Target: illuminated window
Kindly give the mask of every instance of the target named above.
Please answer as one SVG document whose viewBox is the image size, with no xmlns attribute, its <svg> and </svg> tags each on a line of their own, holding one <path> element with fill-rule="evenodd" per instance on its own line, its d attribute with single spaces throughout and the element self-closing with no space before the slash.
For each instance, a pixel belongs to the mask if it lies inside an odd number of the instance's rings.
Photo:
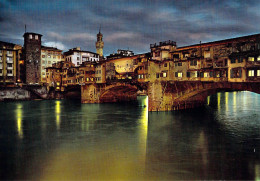
<svg viewBox="0 0 260 181">
<path fill-rule="evenodd" d="M 51 58 L 51 55 L 48 55 L 48 58 Z"/>
<path fill-rule="evenodd" d="M 257 59 L 257 61 L 260 61 L 260 56 L 258 56 Z"/>
<path fill-rule="evenodd" d="M 210 52 L 204 52 L 204 58 L 210 58 Z"/>
<path fill-rule="evenodd" d="M 260 70 L 257 70 L 257 76 L 260 76 Z"/>
<path fill-rule="evenodd" d="M 167 77 L 167 73 L 165 72 L 163 72 L 163 76 L 164 78 Z"/>
<path fill-rule="evenodd" d="M 248 61 L 254 61 L 254 57 L 248 57 Z"/>
<path fill-rule="evenodd" d="M 35 39 L 38 40 L 38 35 L 35 35 Z"/>
<path fill-rule="evenodd" d="M 32 34 L 29 34 L 29 39 L 32 39 Z"/>
<path fill-rule="evenodd" d="M 182 77 L 182 72 L 178 72 L 177 77 Z"/>
<path fill-rule="evenodd" d="M 209 73 L 208 72 L 204 72 L 204 77 L 207 78 L 209 77 Z"/>
<path fill-rule="evenodd" d="M 255 76 L 254 75 L 254 70 L 249 70 L 248 72 L 248 76 L 251 77 Z"/>
</svg>

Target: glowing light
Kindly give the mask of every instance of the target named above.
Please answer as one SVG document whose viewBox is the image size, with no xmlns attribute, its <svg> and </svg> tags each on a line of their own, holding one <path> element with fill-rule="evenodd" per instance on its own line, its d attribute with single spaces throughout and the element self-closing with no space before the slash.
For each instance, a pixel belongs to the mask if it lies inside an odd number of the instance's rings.
<svg viewBox="0 0 260 181">
<path fill-rule="evenodd" d="M 229 92 L 225 92 L 225 99 L 226 111 L 228 111 L 228 102 L 229 96 Z"/>
<path fill-rule="evenodd" d="M 56 101 L 55 109 L 56 117 L 56 122 L 57 130 L 61 129 L 60 128 L 60 114 L 61 110 L 60 105 L 60 101 Z"/>
<path fill-rule="evenodd" d="M 217 99 L 218 107 L 218 111 L 220 111 L 220 100 L 221 96 L 220 98 L 221 93 L 217 93 Z"/>
<path fill-rule="evenodd" d="M 208 96 L 207 99 L 207 103 L 209 106 L 210 102 L 210 96 Z"/>
<path fill-rule="evenodd" d="M 19 138 L 23 139 L 21 138 L 23 138 L 23 134 L 22 121 L 22 113 L 23 115 L 22 110 L 22 104 L 18 104 L 17 107 L 16 111 L 17 123 L 17 130 Z"/>
<path fill-rule="evenodd" d="M 145 100 L 143 102 L 142 115 L 140 119 L 140 154 L 141 152 L 140 157 L 141 155 L 140 159 L 144 166 L 143 168 L 145 168 L 146 152 L 147 137 L 148 129 L 148 96 L 146 96 Z"/>
</svg>

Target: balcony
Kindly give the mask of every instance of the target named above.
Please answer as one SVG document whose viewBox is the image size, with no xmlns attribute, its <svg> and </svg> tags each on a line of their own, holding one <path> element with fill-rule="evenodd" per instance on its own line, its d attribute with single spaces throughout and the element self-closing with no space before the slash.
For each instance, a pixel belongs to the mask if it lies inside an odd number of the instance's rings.
<svg viewBox="0 0 260 181">
<path fill-rule="evenodd" d="M 7 67 L 7 70 L 13 70 L 13 66 L 11 67 Z"/>
<path fill-rule="evenodd" d="M 13 76 L 13 73 L 7 73 L 7 76 Z"/>
</svg>

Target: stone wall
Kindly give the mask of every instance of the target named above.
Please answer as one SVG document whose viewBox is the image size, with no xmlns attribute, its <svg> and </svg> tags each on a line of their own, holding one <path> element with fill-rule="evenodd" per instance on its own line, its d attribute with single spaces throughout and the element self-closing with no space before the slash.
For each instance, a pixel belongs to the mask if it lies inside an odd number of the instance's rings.
<svg viewBox="0 0 260 181">
<path fill-rule="evenodd" d="M 29 91 L 21 88 L 1 88 L 0 91 L 0 101 L 11 100 L 29 100 L 31 99 L 31 95 Z"/>
</svg>

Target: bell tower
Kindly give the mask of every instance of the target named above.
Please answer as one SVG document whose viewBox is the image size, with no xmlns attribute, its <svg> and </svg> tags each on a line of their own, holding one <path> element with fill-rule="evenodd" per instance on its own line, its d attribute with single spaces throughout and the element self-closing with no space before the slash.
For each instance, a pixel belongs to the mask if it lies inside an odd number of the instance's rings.
<svg viewBox="0 0 260 181">
<path fill-rule="evenodd" d="M 100 33 L 101 29 L 100 27 L 99 32 L 97 35 L 96 49 L 96 53 L 99 54 L 100 57 L 103 57 L 103 51 L 104 43 L 102 39 L 103 37 L 102 33 L 101 32 Z"/>
</svg>

